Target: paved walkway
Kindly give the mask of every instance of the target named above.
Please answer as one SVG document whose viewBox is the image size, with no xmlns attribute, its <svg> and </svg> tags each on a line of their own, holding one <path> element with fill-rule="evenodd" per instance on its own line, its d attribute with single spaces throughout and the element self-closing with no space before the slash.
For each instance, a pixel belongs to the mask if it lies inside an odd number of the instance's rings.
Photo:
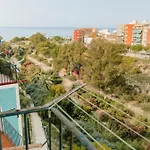
<svg viewBox="0 0 150 150">
<path fill-rule="evenodd" d="M 146 55 L 138 53 L 129 52 L 124 56 L 127 56 L 141 59 L 150 59 L 150 55 Z"/>
<path fill-rule="evenodd" d="M 31 116 L 32 130 L 34 143 L 39 144 L 41 143 L 42 145 L 46 140 L 46 139 L 43 127 L 42 128 L 42 123 L 40 118 L 38 114 L 39 113 L 32 113 L 30 114 Z M 47 145 L 46 143 L 43 147 L 38 149 L 37 147 L 35 150 L 47 150 Z"/>
<path fill-rule="evenodd" d="M 27 58 L 29 60 L 36 65 L 37 65 L 43 70 L 46 72 L 54 69 L 52 68 L 54 67 L 50 67 L 41 62 L 40 62 L 33 58 L 28 55 Z"/>
</svg>

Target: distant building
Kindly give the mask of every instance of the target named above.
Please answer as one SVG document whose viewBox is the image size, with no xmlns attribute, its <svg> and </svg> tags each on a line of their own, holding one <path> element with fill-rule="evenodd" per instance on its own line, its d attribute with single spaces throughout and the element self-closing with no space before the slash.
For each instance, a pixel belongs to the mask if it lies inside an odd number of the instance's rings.
<svg viewBox="0 0 150 150">
<path fill-rule="evenodd" d="M 145 27 L 143 30 L 143 35 L 142 40 L 143 38 L 142 42 L 142 45 L 145 46 L 146 46 L 150 45 L 150 27 Z"/>
<path fill-rule="evenodd" d="M 104 30 L 100 30 L 98 33 L 98 35 L 105 34 L 110 34 L 109 30 L 107 29 L 102 29 Z"/>
<path fill-rule="evenodd" d="M 132 24 L 127 24 L 125 25 L 124 34 L 124 43 L 127 45 L 132 45 L 132 34 L 134 25 Z"/>
<path fill-rule="evenodd" d="M 119 36 L 119 40 L 122 44 L 123 43 L 127 45 L 141 45 L 146 46 L 150 45 L 150 22 L 146 21 L 140 22 L 138 22 L 135 20 L 133 21 L 129 24 L 124 24 L 118 25 L 117 34 L 118 38 Z"/>
<path fill-rule="evenodd" d="M 92 33 L 93 29 L 94 28 L 82 28 L 80 29 L 74 30 L 73 35 L 73 40 L 79 40 L 80 38 L 80 40 L 84 41 L 84 36 L 88 34 Z"/>
<path fill-rule="evenodd" d="M 111 42 L 119 42 L 119 36 L 117 35 L 117 31 L 110 32 L 108 29 L 104 29 L 98 32 L 98 36 Z"/>
<path fill-rule="evenodd" d="M 84 43 L 86 44 L 90 44 L 94 38 L 95 39 L 98 35 L 98 30 L 97 29 L 93 29 L 92 31 L 93 32 L 84 36 Z"/>
</svg>

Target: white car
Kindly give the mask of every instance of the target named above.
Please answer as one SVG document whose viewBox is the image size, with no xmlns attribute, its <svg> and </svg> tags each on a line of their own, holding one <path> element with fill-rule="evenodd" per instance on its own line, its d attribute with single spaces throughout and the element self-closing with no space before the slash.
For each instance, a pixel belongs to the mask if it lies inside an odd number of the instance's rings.
<svg viewBox="0 0 150 150">
<path fill-rule="evenodd" d="M 147 54 L 145 50 L 141 50 L 143 51 L 140 51 L 140 53 L 146 55 Z"/>
</svg>

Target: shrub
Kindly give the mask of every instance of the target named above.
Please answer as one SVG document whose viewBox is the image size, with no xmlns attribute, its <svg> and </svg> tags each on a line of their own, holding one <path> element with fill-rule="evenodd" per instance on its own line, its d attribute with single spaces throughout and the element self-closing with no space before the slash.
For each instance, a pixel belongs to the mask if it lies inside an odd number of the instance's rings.
<svg viewBox="0 0 150 150">
<path fill-rule="evenodd" d="M 74 81 L 76 81 L 76 77 L 72 75 L 73 76 L 69 76 L 69 80 Z"/>
</svg>

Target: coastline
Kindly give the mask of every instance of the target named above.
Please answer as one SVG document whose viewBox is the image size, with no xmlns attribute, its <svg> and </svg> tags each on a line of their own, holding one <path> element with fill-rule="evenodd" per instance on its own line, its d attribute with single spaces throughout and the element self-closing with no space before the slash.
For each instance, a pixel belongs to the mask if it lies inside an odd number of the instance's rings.
<svg viewBox="0 0 150 150">
<path fill-rule="evenodd" d="M 30 37 L 31 35 L 36 33 L 39 32 L 43 34 L 47 37 L 54 36 L 71 37 L 72 37 L 73 31 L 78 28 L 76 27 L 0 27 L 0 36 L 4 37 L 3 38 L 3 40 L 9 41 L 13 38 L 17 36 L 18 37 Z M 111 31 L 115 30 L 117 28 L 98 28 L 98 30 L 107 29 Z"/>
</svg>

